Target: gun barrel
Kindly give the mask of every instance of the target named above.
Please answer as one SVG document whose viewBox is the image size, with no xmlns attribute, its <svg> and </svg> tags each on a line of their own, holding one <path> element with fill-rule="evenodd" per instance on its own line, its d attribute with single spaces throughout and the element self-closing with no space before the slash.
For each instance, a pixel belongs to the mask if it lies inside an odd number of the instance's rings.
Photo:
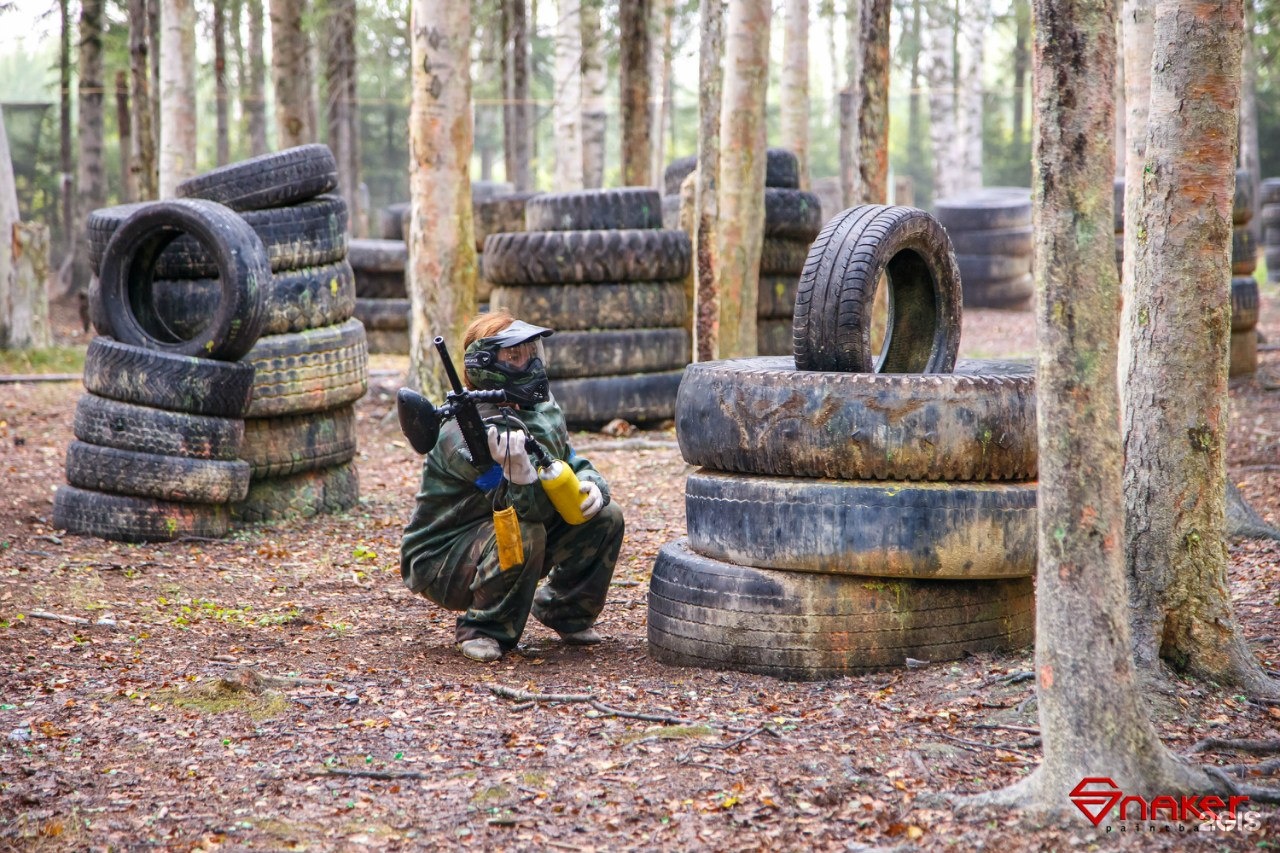
<svg viewBox="0 0 1280 853">
<path fill-rule="evenodd" d="M 443 337 L 437 335 L 432 342 L 440 355 L 447 376 L 453 389 L 457 393 L 462 393 L 464 389 L 453 364 Z"/>
</svg>

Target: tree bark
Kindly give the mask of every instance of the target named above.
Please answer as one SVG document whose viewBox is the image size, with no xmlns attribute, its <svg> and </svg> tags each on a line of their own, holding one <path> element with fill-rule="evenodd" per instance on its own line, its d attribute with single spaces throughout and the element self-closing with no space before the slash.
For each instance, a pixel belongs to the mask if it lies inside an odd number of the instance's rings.
<svg viewBox="0 0 1280 853">
<path fill-rule="evenodd" d="M 226 0 L 213 0 L 214 69 L 216 138 L 215 143 L 215 156 L 217 165 L 225 165 L 230 160 L 229 121 L 228 103 L 229 99 L 226 71 L 227 67 L 226 33 L 227 29 L 226 12 Z"/>
<path fill-rule="evenodd" d="M 807 190 L 810 185 L 809 164 L 809 4 L 808 0 L 785 0 L 785 27 L 780 105 L 782 146 L 794 152 L 799 163 L 800 187 Z"/>
<path fill-rule="evenodd" d="M 990 25 L 990 0 L 967 0 L 958 30 L 961 63 L 959 78 L 957 115 L 961 186 L 965 189 L 982 186 L 983 89 L 984 45 L 986 31 Z"/>
<path fill-rule="evenodd" d="M 840 95 L 839 116 L 839 139 L 841 194 L 843 203 L 846 208 L 861 202 L 863 195 L 861 159 L 862 146 L 859 137 L 859 126 L 863 88 L 862 82 L 863 72 L 862 24 L 864 0 L 848 0 L 846 10 L 847 37 L 845 74 L 846 84 Z"/>
<path fill-rule="evenodd" d="M 162 110 L 161 99 L 161 54 L 160 45 L 164 38 L 161 20 L 161 11 L 165 0 L 146 0 L 147 29 L 146 38 L 151 47 L 149 52 L 150 70 L 150 87 L 152 112 L 151 121 L 156 147 L 156 179 L 156 197 L 159 198 L 159 162 L 160 128 Z"/>
<path fill-rule="evenodd" d="M 862 77 L 862 94 L 858 116 L 862 202 L 885 203 L 888 199 L 889 92 L 890 74 L 890 0 L 863 0 L 862 33 L 863 60 Z"/>
<path fill-rule="evenodd" d="M 247 0 L 249 40 L 247 85 L 242 88 L 242 104 L 251 156 L 258 156 L 268 151 L 266 112 L 266 65 L 264 51 L 264 18 L 262 0 Z"/>
<path fill-rule="evenodd" d="M 920 93 L 921 77 L 920 61 L 921 57 L 921 43 L 923 19 L 922 0 L 912 0 L 912 16 L 910 24 L 910 41 L 908 113 L 907 124 L 907 158 L 913 174 L 922 176 L 922 169 L 925 159 L 921 121 L 922 98 Z M 895 203 L 901 204 L 895 193 Z"/>
<path fill-rule="evenodd" d="M 666 160 L 666 133 L 671 112 L 672 28 L 675 11 L 674 0 L 658 0 L 653 10 L 654 18 L 651 34 L 652 40 L 650 75 L 653 87 L 650 135 L 651 157 L 649 173 L 653 182 L 660 188 Z"/>
<path fill-rule="evenodd" d="M 0 108 L 0 349 L 9 347 L 12 324 L 12 309 L 11 292 L 14 264 L 11 242 L 4 237 L 13 233 L 13 227 L 21 221 L 16 189 L 16 184 L 3 116 L 4 109 Z"/>
<path fill-rule="evenodd" d="M 620 0 L 621 43 L 619 52 L 621 107 L 622 165 L 623 184 L 629 186 L 648 186 L 653 184 L 650 173 L 650 83 L 648 69 L 650 0 Z"/>
<path fill-rule="evenodd" d="M 532 138 L 532 107 L 529 100 L 530 60 L 528 23 L 525 0 L 502 0 L 505 33 L 504 42 L 509 39 L 510 49 L 504 52 L 506 89 L 504 115 L 504 133 L 507 177 L 517 191 L 529 191 L 533 189 L 531 166 L 533 153 Z"/>
<path fill-rule="evenodd" d="M 1248 172 L 1251 181 L 1250 198 L 1257 199 L 1261 177 L 1260 149 L 1257 92 L 1257 66 L 1254 31 L 1256 14 L 1253 0 L 1245 0 L 1245 27 L 1243 41 L 1243 70 L 1239 126 L 1240 144 L 1239 166 Z M 1256 245 L 1261 243 L 1261 217 L 1256 207 L 1255 214 L 1246 226 L 1253 234 Z"/>
<path fill-rule="evenodd" d="M 1123 221 L 1125 225 L 1122 281 L 1130 287 L 1134 279 L 1134 264 L 1137 257 L 1138 230 L 1128 226 L 1141 218 L 1140 193 L 1127 188 L 1141 186 L 1145 164 L 1150 96 L 1153 26 L 1156 0 L 1123 0 L 1122 13 L 1123 63 L 1125 69 L 1126 147 L 1124 166 L 1125 192 Z M 1120 374 L 1124 376 L 1126 351 L 1122 348 Z"/>
<path fill-rule="evenodd" d="M 975 799 L 978 804 L 1019 804 L 1059 813 L 1075 811 L 1068 794 L 1086 776 L 1107 776 L 1127 794 L 1176 794 L 1213 787 L 1205 775 L 1175 761 L 1161 744 L 1139 700 L 1128 627 L 1123 564 L 1125 519 L 1121 484 L 1123 465 L 1115 366 L 1119 299 L 1111 220 L 1113 120 L 1112 78 L 1115 72 L 1115 9 L 1110 0 L 1036 0 L 1034 179 L 1037 326 L 1039 345 L 1036 389 L 1039 449 L 1036 657 L 1037 693 L 1044 758 L 1036 771 L 1013 786 Z"/>
<path fill-rule="evenodd" d="M 0 337 L 0 344 L 12 349 L 48 348 L 53 344 L 49 313 L 48 295 L 46 286 L 49 269 L 49 230 L 44 224 L 15 222 L 7 231 L 12 255 L 12 284 L 9 297 L 10 321 L 7 344 Z"/>
<path fill-rule="evenodd" d="M 729 0 L 725 31 L 726 46 L 723 101 L 720 126 L 721 148 L 718 194 L 720 221 L 717 228 L 719 319 L 718 347 L 714 356 L 720 359 L 755 355 L 757 350 L 756 317 L 760 257 L 763 239 L 766 144 L 765 108 L 768 79 L 769 34 L 771 10 L 768 0 Z"/>
<path fill-rule="evenodd" d="M 555 79 L 553 111 L 556 141 L 555 152 L 555 184 L 557 191 L 570 191 L 583 189 L 582 80 L 582 30 L 579 0 L 557 0 L 557 25 L 555 37 Z"/>
<path fill-rule="evenodd" d="M 130 113 L 129 92 L 129 75 L 127 71 L 119 70 L 116 75 L 116 101 L 119 142 L 118 150 L 121 172 L 121 202 L 137 201 L 136 175 L 132 166 L 133 132 L 133 124 Z"/>
<path fill-rule="evenodd" d="M 77 209 L 74 226 L 79 234 L 84 233 L 90 211 L 106 205 L 106 184 L 103 154 L 105 84 L 103 72 L 103 47 L 102 30 L 104 5 L 102 0 L 81 0 L 81 13 L 79 30 L 78 91 L 78 151 L 77 156 L 78 176 L 76 188 Z M 86 293 L 91 275 L 87 240 L 77 240 L 72 282 L 74 292 Z M 10 235 L 4 234 L 0 238 L 8 239 Z"/>
<path fill-rule="evenodd" d="M 334 155 L 338 166 L 339 190 L 347 203 L 353 228 L 363 217 L 360 196 L 359 128 L 357 60 L 355 37 L 357 6 L 355 0 L 327 0 L 323 42 L 326 87 L 325 106 L 328 144 Z"/>
<path fill-rule="evenodd" d="M 312 81 L 309 45 L 309 40 L 303 26 L 304 0 L 269 0 L 272 50 L 272 71 L 277 131 L 280 148 L 289 148 L 315 141 L 315 119 L 312 106 Z"/>
<path fill-rule="evenodd" d="M 582 122 L 583 134 L 583 182 L 585 188 L 599 188 L 603 186 L 605 163 L 607 110 L 605 95 L 607 81 L 603 39 L 601 31 L 601 0 L 583 0 L 581 8 L 582 22 L 582 80 L 584 92 Z"/>
<path fill-rule="evenodd" d="M 1027 93 L 1027 79 L 1030 63 L 1028 44 L 1031 38 L 1031 13 L 1029 0 L 1014 0 L 1013 7 L 1015 18 L 1014 75 L 1014 93 L 1012 123 L 1012 138 L 1020 151 L 1026 137 L 1025 104 Z"/>
<path fill-rule="evenodd" d="M 130 63 L 132 93 L 133 121 L 131 175 L 136 199 L 154 199 L 158 197 L 155 127 L 152 122 L 154 100 L 151 85 L 149 55 L 153 46 L 147 30 L 148 14 L 148 0 L 128 0 Z"/>
<path fill-rule="evenodd" d="M 719 328 L 719 272 L 717 249 L 719 167 L 720 157 L 720 129 L 723 79 L 724 25 L 725 6 L 723 0 L 705 0 L 700 5 L 699 102 L 698 164 L 695 193 L 696 222 L 693 237 L 696 271 L 696 299 L 692 307 L 694 314 L 693 352 L 697 361 L 713 360 L 718 350 Z"/>
<path fill-rule="evenodd" d="M 195 63 L 190 60 L 194 54 L 195 13 L 193 0 L 162 0 L 162 34 L 160 46 L 161 79 L 160 94 L 160 108 L 159 197 L 173 198 L 177 184 L 196 173 L 196 106 Z"/>
<path fill-rule="evenodd" d="M 926 55 L 925 76 L 929 86 L 930 138 L 933 165 L 933 201 L 952 195 L 958 187 L 960 166 L 957 160 L 956 94 L 954 70 L 954 6 L 939 0 L 927 0 L 925 31 L 922 44 Z"/>
<path fill-rule="evenodd" d="M 432 399 L 442 399 L 450 388 L 438 356 L 431 343 L 433 335 L 443 335 L 459 355 L 463 329 L 476 312 L 476 263 L 469 172 L 472 144 L 470 67 L 471 17 L 469 0 L 412 0 L 411 17 L 412 80 L 410 126 L 410 181 L 413 217 L 409 240 L 411 317 L 410 384 Z"/>
<path fill-rule="evenodd" d="M 1227 381 L 1231 310 L 1230 300 L 1232 211 L 1237 153 L 1235 123 L 1239 110 L 1243 8 L 1239 0 L 1214 3 L 1212 16 L 1190 0 L 1168 0 L 1157 5 L 1154 23 L 1150 108 L 1143 180 L 1131 189 L 1141 210 L 1132 279 L 1124 298 L 1122 357 L 1126 443 L 1125 489 L 1127 518 L 1126 551 L 1130 574 L 1131 622 L 1137 665 L 1152 671 L 1162 657 L 1180 671 L 1261 692 L 1277 692 L 1242 639 L 1233 613 L 1227 581 L 1228 554 L 1224 543 L 1225 461 L 1229 412 Z"/>
<path fill-rule="evenodd" d="M 60 86 L 59 128 L 60 148 L 60 172 L 59 191 L 61 204 L 60 223 L 66 260 L 73 261 L 77 239 L 75 221 L 74 165 L 71 140 L 71 23 L 68 0 L 60 0 L 60 37 L 59 60 Z"/>
</svg>

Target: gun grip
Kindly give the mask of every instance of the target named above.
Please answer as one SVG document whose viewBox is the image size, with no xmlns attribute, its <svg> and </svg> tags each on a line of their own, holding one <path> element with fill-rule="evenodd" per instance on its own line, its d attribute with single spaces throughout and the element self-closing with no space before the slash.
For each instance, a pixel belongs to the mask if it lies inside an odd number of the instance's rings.
<svg viewBox="0 0 1280 853">
<path fill-rule="evenodd" d="M 441 422 L 435 406 L 424 396 L 408 388 L 402 388 L 397 392 L 396 401 L 397 413 L 401 429 L 415 451 L 425 455 L 433 449 L 439 437 Z"/>
</svg>

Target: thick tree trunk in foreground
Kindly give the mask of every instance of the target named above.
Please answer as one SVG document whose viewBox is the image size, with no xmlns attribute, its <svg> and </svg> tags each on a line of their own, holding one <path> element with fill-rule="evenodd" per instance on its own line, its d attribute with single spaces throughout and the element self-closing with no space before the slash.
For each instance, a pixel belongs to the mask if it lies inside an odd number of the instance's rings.
<svg viewBox="0 0 1280 853">
<path fill-rule="evenodd" d="M 862 80 L 863 90 L 858 117 L 862 201 L 872 203 L 885 203 L 888 199 L 888 179 L 890 52 L 890 0 L 863 0 L 862 36 L 863 56 Z"/>
<path fill-rule="evenodd" d="M 409 244 L 411 317 L 410 383 L 432 399 L 443 399 L 450 387 L 432 342 L 434 335 L 443 335 L 452 348 L 457 367 L 461 367 L 461 341 L 464 328 L 476 312 L 476 264 L 469 170 L 472 147 L 470 64 L 471 21 L 469 0 L 413 0 L 411 11 L 412 82 L 410 126 L 410 184 L 413 215 Z"/>
<path fill-rule="evenodd" d="M 161 79 L 160 94 L 160 108 L 159 197 L 173 198 L 177 184 L 196 173 L 196 99 L 194 51 L 195 15 L 193 0 L 162 0 L 162 28 L 160 48 Z"/>
<path fill-rule="evenodd" d="M 105 84 L 103 70 L 103 0 L 82 0 L 79 32 L 78 141 L 78 178 L 76 187 L 77 209 L 74 226 L 79 235 L 84 235 L 88 216 L 91 211 L 106 205 L 106 182 L 103 153 Z M 73 290 L 78 293 L 86 292 L 91 275 L 87 240 L 78 238 L 72 274 Z M 9 239 L 6 233 L 0 239 Z"/>
<path fill-rule="evenodd" d="M 229 162 L 230 155 L 229 126 L 229 97 L 227 81 L 226 40 L 227 25 L 226 14 L 226 0 L 213 0 L 214 70 L 216 131 L 215 154 L 217 165 L 223 165 Z"/>
<path fill-rule="evenodd" d="M 357 6 L 355 0 L 328 0 L 322 38 L 326 87 L 325 105 L 327 140 L 338 165 L 339 189 L 348 206 L 353 233 L 363 214 L 359 194 L 360 173 L 359 162 L 359 123 L 355 34 L 357 19 Z"/>
<path fill-rule="evenodd" d="M 1203 3 L 1173 0 L 1158 5 L 1153 28 L 1153 71 L 1143 181 L 1132 188 L 1142 212 L 1132 223 L 1143 238 L 1135 242 L 1134 276 L 1124 298 L 1122 357 L 1126 443 L 1125 490 L 1133 640 L 1138 666 L 1154 670 L 1161 656 L 1180 671 L 1268 693 L 1276 692 L 1244 642 L 1234 617 L 1227 581 L 1228 554 L 1224 541 L 1225 458 L 1229 415 L 1227 376 L 1231 316 L 1230 283 L 1232 216 L 1237 151 L 1235 129 L 1240 94 L 1243 5 L 1237 0 L 1213 3 L 1214 15 L 1203 16 Z"/>
<path fill-rule="evenodd" d="M 553 113 L 555 129 L 555 191 L 564 192 L 583 189 L 582 82 L 582 31 L 579 0 L 557 0 L 558 17 L 555 38 L 555 79 Z"/>
<path fill-rule="evenodd" d="M 129 27 L 130 67 L 132 90 L 132 143 L 131 172 L 137 199 L 154 199 L 158 196 L 155 128 L 152 122 L 153 112 L 153 92 L 150 86 L 149 62 L 148 55 L 152 45 L 147 32 L 147 0 L 129 0 Z"/>
<path fill-rule="evenodd" d="M 1113 110 L 1112 82 L 1115 66 L 1115 12 L 1110 0 L 1036 0 L 1034 179 L 1038 337 L 1037 416 L 1039 425 L 1038 548 L 1036 646 L 1037 693 L 1044 757 L 1039 769 L 1012 787 L 973 800 L 980 804 L 1014 803 L 1074 815 L 1069 793 L 1086 776 L 1108 777 L 1127 794 L 1176 794 L 1211 787 L 1204 774 L 1176 762 L 1161 744 L 1140 703 L 1128 628 L 1124 573 L 1123 466 L 1115 367 L 1119 293 L 1112 234 Z"/>
<path fill-rule="evenodd" d="M 840 92 L 839 115 L 839 164 L 842 202 L 846 208 L 861 202 L 863 195 L 862 170 L 860 161 L 862 148 L 859 136 L 859 125 L 863 92 L 863 59 L 862 34 L 863 4 L 872 0 L 847 0 L 846 16 L 848 44 L 846 49 L 845 88 Z"/>
<path fill-rule="evenodd" d="M 985 35 L 990 25 L 990 0 L 968 0 L 960 20 L 959 35 L 961 62 L 957 102 L 958 140 L 960 147 L 961 169 L 959 178 L 964 188 L 982 187 L 983 183 L 982 139 L 983 135 L 983 79 Z"/>
<path fill-rule="evenodd" d="M 283 149 L 315 141 L 315 119 L 312 102 L 312 82 L 309 41 L 303 26 L 304 0 L 269 0 L 271 27 L 272 61 L 272 75 L 275 97 L 275 111 L 279 147 Z"/>
<path fill-rule="evenodd" d="M 251 156 L 258 156 L 268 151 L 266 112 L 266 66 L 264 50 L 264 18 L 262 0 L 247 0 L 247 11 L 249 35 L 247 85 L 242 83 L 242 103 Z"/>
<path fill-rule="evenodd" d="M 603 37 L 601 31 L 601 0 L 583 0 L 581 8 L 582 24 L 582 63 L 581 67 L 583 91 L 582 129 L 583 143 L 583 182 L 585 188 L 599 188 L 603 186 L 605 164 L 607 107 L 605 96 L 607 80 Z"/>
<path fill-rule="evenodd" d="M 721 148 L 718 193 L 720 221 L 717 226 L 719 332 L 716 359 L 749 356 L 757 354 L 757 294 L 763 234 L 766 143 L 765 108 L 768 77 L 769 36 L 771 11 L 768 0 L 730 0 L 726 20 L 724 85 L 720 132 Z"/>
<path fill-rule="evenodd" d="M 924 72 L 929 88 L 930 139 L 933 164 L 933 201 L 953 195 L 958 188 L 962 170 L 957 137 L 954 62 L 954 7 L 936 0 L 928 0 L 926 7 L 926 18 L 921 47 L 925 55 Z"/>
<path fill-rule="evenodd" d="M 1150 94 L 1153 27 L 1156 0 L 1123 0 L 1121 28 L 1123 39 L 1123 66 L 1125 70 L 1126 146 L 1123 174 L 1126 188 L 1123 220 L 1125 224 L 1123 271 L 1122 280 L 1129 287 L 1134 280 L 1134 265 L 1137 255 L 1138 230 L 1128 226 L 1141 220 L 1141 193 L 1127 189 L 1141 186 L 1145 165 Z M 1119 357 L 1123 360 L 1126 356 L 1123 349 Z M 1119 375 L 1125 373 L 1122 363 Z"/>
<path fill-rule="evenodd" d="M 785 0 L 785 30 L 780 102 L 782 146 L 795 154 L 799 163 L 801 189 L 808 189 L 810 184 L 809 161 L 809 4 L 808 0 Z"/>
<path fill-rule="evenodd" d="M 653 183 L 650 173 L 650 85 L 648 65 L 649 47 L 649 22 L 650 0 L 620 0 L 621 45 L 619 58 L 620 72 L 622 156 L 622 183 L 627 186 L 648 186 Z"/>
<path fill-rule="evenodd" d="M 694 261 L 696 268 L 696 299 L 691 308 L 694 312 L 693 352 L 697 361 L 713 360 L 718 349 L 719 309 L 717 244 L 721 106 L 722 102 L 724 26 L 725 6 L 723 0 L 704 0 L 700 5 L 699 101 L 698 167 L 696 171 L 695 205 L 696 219 L 693 234 Z"/>
</svg>

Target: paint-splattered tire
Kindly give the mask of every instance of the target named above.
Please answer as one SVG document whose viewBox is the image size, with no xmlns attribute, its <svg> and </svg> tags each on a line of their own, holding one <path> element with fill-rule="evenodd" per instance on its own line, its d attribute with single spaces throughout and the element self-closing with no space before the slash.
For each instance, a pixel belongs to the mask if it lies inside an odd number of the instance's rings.
<svg viewBox="0 0 1280 853">
<path fill-rule="evenodd" d="M 90 491 L 70 486 L 60 486 L 54 496 L 53 523 L 56 528 L 72 533 L 128 542 L 172 541 L 188 537 L 203 538 L 221 538 L 228 533 L 230 518 L 228 506 L 220 504 L 192 504 L 168 502 L 147 498 Z"/>
<path fill-rule="evenodd" d="M 99 336 L 90 343 L 86 355 L 83 383 L 88 391 L 113 400 L 180 412 L 229 418 L 241 418 L 248 409 L 254 385 L 254 366 L 243 362 L 226 362 L 165 353 L 125 344 Z"/>
<path fill-rule="evenodd" d="M 208 199 L 240 211 L 291 206 L 331 191 L 338 186 L 338 173 L 336 160 L 328 147 L 322 144 L 307 144 L 229 164 L 181 182 L 175 190 L 179 197 Z"/>
</svg>

